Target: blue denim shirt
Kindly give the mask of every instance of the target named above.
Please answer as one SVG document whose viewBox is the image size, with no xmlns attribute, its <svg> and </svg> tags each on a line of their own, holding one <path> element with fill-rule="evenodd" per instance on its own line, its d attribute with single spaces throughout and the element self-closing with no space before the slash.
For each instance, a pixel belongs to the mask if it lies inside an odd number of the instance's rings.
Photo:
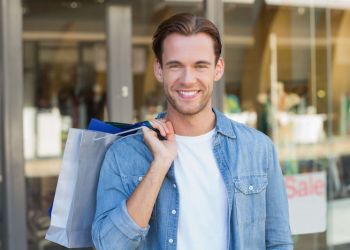
<svg viewBox="0 0 350 250">
<path fill-rule="evenodd" d="M 218 111 L 214 110 L 216 117 L 216 130 L 213 143 L 213 151 L 225 184 L 228 196 L 228 226 L 228 245 L 230 250 L 294 249 L 289 224 L 287 199 L 284 182 L 275 148 L 269 138 L 256 130 L 230 120 Z M 152 160 L 152 154 L 144 142 L 142 133 L 120 139 L 113 144 L 107 152 L 101 170 L 97 193 L 96 212 L 92 230 L 93 239 L 96 249 L 101 250 L 122 249 L 120 250 L 135 249 L 153 250 L 164 249 L 176 249 L 178 218 L 179 213 L 171 214 L 172 209 L 179 210 L 179 194 L 174 173 L 174 166 L 172 165 L 164 180 L 153 210 L 149 224 L 146 228 L 142 228 L 135 223 L 128 213 L 126 206 L 126 201 L 147 172 Z"/>
</svg>

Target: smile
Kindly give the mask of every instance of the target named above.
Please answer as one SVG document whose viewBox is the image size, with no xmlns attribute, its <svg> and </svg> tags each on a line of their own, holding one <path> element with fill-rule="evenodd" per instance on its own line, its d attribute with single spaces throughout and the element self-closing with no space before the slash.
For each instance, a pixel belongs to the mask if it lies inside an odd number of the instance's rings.
<svg viewBox="0 0 350 250">
<path fill-rule="evenodd" d="M 186 98 L 191 98 L 196 96 L 199 92 L 199 90 L 193 90 L 189 91 L 179 90 L 181 91 L 177 91 L 181 97 Z"/>
</svg>

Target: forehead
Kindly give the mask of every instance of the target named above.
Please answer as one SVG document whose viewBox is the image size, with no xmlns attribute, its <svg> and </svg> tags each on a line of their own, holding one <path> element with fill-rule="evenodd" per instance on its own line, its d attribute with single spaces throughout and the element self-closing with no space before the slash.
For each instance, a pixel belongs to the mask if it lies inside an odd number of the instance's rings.
<svg viewBox="0 0 350 250">
<path fill-rule="evenodd" d="M 206 60 L 214 60 L 215 58 L 214 47 L 214 43 L 211 37 L 204 33 L 200 33 L 192 35 L 187 36 L 176 33 L 173 33 L 166 37 L 166 38 L 163 42 L 163 50 L 162 59 L 169 60 L 189 59 Z"/>
</svg>

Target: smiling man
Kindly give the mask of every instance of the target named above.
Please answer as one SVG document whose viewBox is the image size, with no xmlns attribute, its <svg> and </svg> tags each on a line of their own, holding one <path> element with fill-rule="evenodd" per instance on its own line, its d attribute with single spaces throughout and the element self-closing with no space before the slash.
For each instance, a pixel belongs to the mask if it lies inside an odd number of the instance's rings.
<svg viewBox="0 0 350 250">
<path fill-rule="evenodd" d="M 222 113 L 212 107 L 211 98 L 215 82 L 222 77 L 224 70 L 224 62 L 221 56 L 221 41 L 217 28 L 207 19 L 189 14 L 177 14 L 160 24 L 153 38 L 153 49 L 157 59 L 154 64 L 154 73 L 158 81 L 162 82 L 167 100 L 167 111 L 151 121 L 153 127 L 157 128 L 167 140 L 159 140 L 156 133 L 148 129 L 143 129 L 145 133 L 126 137 L 115 142 L 107 152 L 101 171 L 97 194 L 96 213 L 92 231 L 93 238 L 96 249 L 143 249 L 148 250 L 169 249 L 214 250 L 239 249 L 243 250 L 278 249 L 292 249 L 293 245 L 290 234 L 287 201 L 283 178 L 274 146 L 268 137 L 253 129 L 227 119 Z"/>
</svg>

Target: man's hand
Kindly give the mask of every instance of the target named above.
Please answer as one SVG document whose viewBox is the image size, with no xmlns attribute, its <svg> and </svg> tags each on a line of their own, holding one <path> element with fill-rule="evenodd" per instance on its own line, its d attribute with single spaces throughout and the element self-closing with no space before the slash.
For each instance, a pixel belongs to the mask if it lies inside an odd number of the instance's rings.
<svg viewBox="0 0 350 250">
<path fill-rule="evenodd" d="M 161 135 L 167 139 L 165 140 L 158 140 L 157 133 L 147 128 L 143 128 L 145 142 L 151 151 L 153 155 L 154 161 L 157 166 L 161 166 L 166 173 L 170 167 L 172 163 L 176 157 L 177 153 L 177 148 L 175 138 L 174 130 L 172 125 L 170 121 L 166 121 L 162 119 L 154 119 L 150 121 L 152 127 L 153 127 L 159 130 Z"/>
</svg>

